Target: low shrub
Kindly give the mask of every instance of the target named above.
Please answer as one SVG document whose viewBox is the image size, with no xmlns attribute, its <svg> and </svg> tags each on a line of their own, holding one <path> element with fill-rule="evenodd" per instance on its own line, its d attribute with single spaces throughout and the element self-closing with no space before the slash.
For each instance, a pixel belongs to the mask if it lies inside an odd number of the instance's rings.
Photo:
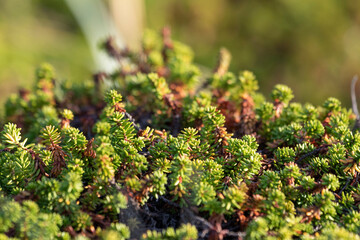
<svg viewBox="0 0 360 240">
<path fill-rule="evenodd" d="M 275 86 L 268 101 L 259 93 L 256 77 L 249 70 L 236 74 L 227 71 L 231 56 L 227 49 L 221 49 L 214 71 L 202 70 L 192 63 L 193 53 L 189 47 L 171 39 L 169 29 L 165 28 L 160 35 L 151 31 L 145 32 L 142 50 L 137 53 L 116 47 L 110 37 L 101 47 L 120 64 L 118 70 L 112 73 L 97 73 L 92 81 L 73 84 L 57 80 L 53 68 L 46 63 L 36 70 L 36 82 L 32 90 L 21 90 L 6 101 L 0 148 L 0 239 L 256 239 L 357 239 L 360 232 L 360 187 L 359 183 L 360 161 L 360 133 L 353 127 L 357 116 L 342 106 L 336 98 L 328 98 L 321 107 L 293 102 L 292 89 L 280 84 Z"/>
</svg>

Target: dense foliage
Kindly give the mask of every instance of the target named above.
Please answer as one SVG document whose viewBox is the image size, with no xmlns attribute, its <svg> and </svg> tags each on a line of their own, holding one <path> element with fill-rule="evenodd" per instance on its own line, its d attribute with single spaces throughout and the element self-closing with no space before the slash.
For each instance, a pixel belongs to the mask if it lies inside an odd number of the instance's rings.
<svg viewBox="0 0 360 240">
<path fill-rule="evenodd" d="M 203 76 L 197 66 L 192 63 L 193 53 L 187 46 L 171 39 L 169 29 L 165 28 L 160 35 L 150 31 L 145 32 L 141 53 L 117 48 L 109 38 L 102 47 L 119 62 L 118 72 L 94 74 L 94 81 L 78 84 L 58 81 L 51 66 L 44 64 L 36 72 L 36 84 L 32 90 L 22 90 L 8 99 L 5 106 L 5 123 L 2 127 L 0 149 L 0 239 L 141 239 L 293 239 L 357 239 L 360 232 L 360 215 L 358 205 L 360 201 L 359 173 L 360 169 L 360 134 L 353 126 L 357 117 L 350 111 L 343 108 L 336 98 L 328 98 L 321 107 L 292 102 L 292 89 L 280 84 L 275 86 L 268 102 L 258 91 L 257 79 L 250 71 L 244 71 L 237 74 L 228 72 L 231 56 L 225 48 L 220 50 L 218 61 L 211 76 Z"/>
</svg>

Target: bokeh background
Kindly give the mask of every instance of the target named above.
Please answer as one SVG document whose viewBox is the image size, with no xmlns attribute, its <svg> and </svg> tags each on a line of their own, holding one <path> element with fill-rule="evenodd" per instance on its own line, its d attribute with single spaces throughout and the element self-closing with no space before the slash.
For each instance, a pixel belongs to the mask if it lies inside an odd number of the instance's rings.
<svg viewBox="0 0 360 240">
<path fill-rule="evenodd" d="M 227 47 L 233 55 L 231 69 L 235 72 L 242 70 L 252 70 L 259 80 L 260 90 L 267 97 L 275 83 L 282 83 L 291 87 L 295 94 L 295 100 L 304 103 L 322 104 L 328 96 L 339 98 L 345 106 L 350 107 L 350 83 L 353 75 L 360 73 L 360 1 L 346 0 L 210 0 L 103 0 L 103 4 L 114 21 L 120 34 L 130 47 L 137 49 L 141 31 L 145 28 L 160 30 L 164 25 L 171 26 L 174 38 L 184 42 L 193 48 L 196 56 L 195 61 L 200 65 L 211 68 L 215 65 L 217 53 L 220 47 Z M 43 62 L 49 62 L 54 65 L 60 78 L 75 81 L 81 81 L 91 78 L 91 74 L 96 68 L 94 58 L 89 47 L 89 42 L 73 13 L 69 8 L 65 1 L 31 0 L 1 0 L 0 5 L 0 102 L 20 87 L 30 87 L 33 80 L 33 73 L 36 66 Z M 86 7 L 82 11 L 86 13 Z"/>
</svg>

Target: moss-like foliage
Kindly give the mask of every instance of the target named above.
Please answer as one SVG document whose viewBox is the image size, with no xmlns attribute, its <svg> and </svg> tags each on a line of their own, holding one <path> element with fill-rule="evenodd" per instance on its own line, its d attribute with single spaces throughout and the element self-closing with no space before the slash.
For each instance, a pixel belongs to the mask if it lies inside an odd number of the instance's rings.
<svg viewBox="0 0 360 240">
<path fill-rule="evenodd" d="M 231 57 L 225 49 L 220 50 L 219 60 L 212 73 L 201 73 L 198 67 L 192 63 L 193 54 L 190 48 L 171 39 L 169 29 L 164 29 L 161 35 L 147 30 L 144 37 L 142 50 L 137 53 L 117 48 L 110 39 L 103 43 L 104 49 L 119 62 L 119 69 L 113 73 L 97 73 L 92 81 L 75 85 L 58 81 L 52 67 L 45 63 L 36 72 L 36 81 L 33 91 L 23 90 L 9 98 L 5 106 L 5 117 L 0 138 L 0 239 L 240 239 L 357 239 L 360 232 L 360 216 L 359 212 L 360 192 L 359 178 L 360 166 L 360 133 L 356 130 L 352 131 L 356 116 L 342 107 L 338 99 L 328 98 L 321 107 L 292 102 L 293 94 L 291 89 L 283 85 L 275 85 L 269 101 L 259 93 L 256 77 L 250 71 L 242 71 L 238 74 L 227 72 Z"/>
</svg>

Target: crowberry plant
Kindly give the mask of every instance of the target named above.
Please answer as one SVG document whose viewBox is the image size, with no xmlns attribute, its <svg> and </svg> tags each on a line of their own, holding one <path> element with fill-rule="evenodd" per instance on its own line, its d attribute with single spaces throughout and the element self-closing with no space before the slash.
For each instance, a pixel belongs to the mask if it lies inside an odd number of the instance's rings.
<svg viewBox="0 0 360 240">
<path fill-rule="evenodd" d="M 292 102 L 293 94 L 289 87 L 279 84 L 275 86 L 268 100 L 258 92 L 258 83 L 254 74 L 248 71 L 233 73 L 228 71 L 231 55 L 226 49 L 221 49 L 214 73 L 202 73 L 193 62 L 193 51 L 185 45 L 172 40 L 169 29 L 165 28 L 160 35 L 151 31 L 145 32 L 140 53 L 118 48 L 110 38 L 102 46 L 119 64 L 117 71 L 110 73 L 96 73 L 93 81 L 74 84 L 57 80 L 54 69 L 48 64 L 41 65 L 36 72 L 36 81 L 33 90 L 23 90 L 9 98 L 5 105 L 5 115 L 0 138 L 0 239 L 248 239 L 359 239 L 360 227 L 359 205 L 360 201 L 360 133 L 353 127 L 357 116 L 341 106 L 341 102 L 334 98 L 327 99 L 322 106 Z"/>
</svg>

